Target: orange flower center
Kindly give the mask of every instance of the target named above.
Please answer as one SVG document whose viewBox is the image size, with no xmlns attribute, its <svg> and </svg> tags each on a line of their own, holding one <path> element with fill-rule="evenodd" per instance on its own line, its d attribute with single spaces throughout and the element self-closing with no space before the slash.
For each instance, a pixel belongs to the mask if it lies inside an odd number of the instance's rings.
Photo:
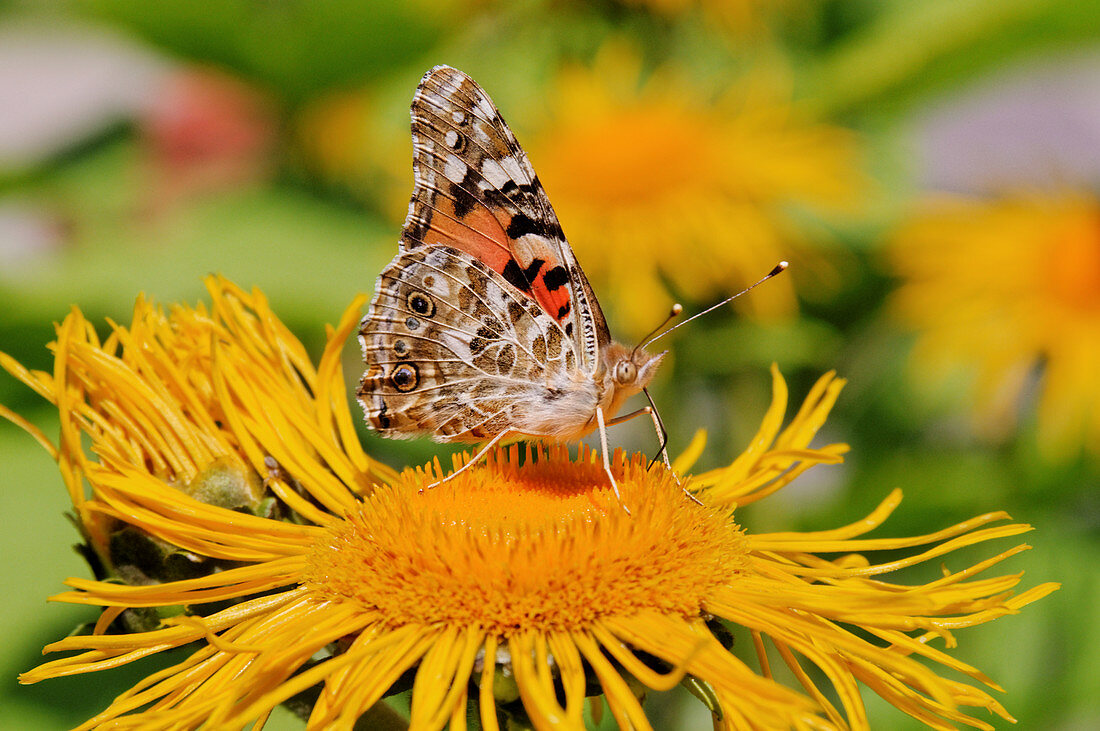
<svg viewBox="0 0 1100 731">
<path fill-rule="evenodd" d="M 1048 271 L 1048 283 L 1054 295 L 1067 306 L 1077 311 L 1092 312 L 1100 310 L 1100 211 L 1090 207 L 1070 219 L 1056 233 L 1048 250 L 1049 259 L 1041 263 Z"/>
<path fill-rule="evenodd" d="M 541 175 L 552 193 L 572 197 L 594 207 L 646 206 L 703 185 L 714 177 L 706 143 L 711 137 L 702 121 L 674 108 L 633 109 L 599 120 L 588 120 L 584 126 L 564 130 L 537 155 Z"/>
<path fill-rule="evenodd" d="M 567 631 L 585 628 L 602 616 L 631 614 L 648 609 L 686 617 L 697 616 L 706 598 L 742 567 L 745 551 L 742 533 L 725 511 L 702 507 L 689 500 L 664 470 L 648 471 L 641 455 L 616 467 L 617 482 L 630 515 L 617 503 L 603 470 L 587 454 L 573 463 L 561 447 L 519 466 L 517 447 L 434 488 L 420 492 L 436 476 L 406 472 L 394 486 L 377 490 L 357 511 L 329 532 L 313 552 L 307 584 L 324 598 L 354 601 L 389 625 L 442 623 L 481 627 L 505 637 L 519 630 Z"/>
</svg>

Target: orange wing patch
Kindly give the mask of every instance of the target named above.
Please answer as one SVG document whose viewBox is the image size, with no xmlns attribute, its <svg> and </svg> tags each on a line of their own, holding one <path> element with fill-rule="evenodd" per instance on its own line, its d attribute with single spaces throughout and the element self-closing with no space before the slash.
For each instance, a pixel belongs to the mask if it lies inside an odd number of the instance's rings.
<svg viewBox="0 0 1100 731">
<path fill-rule="evenodd" d="M 441 196 L 436 201 L 428 230 L 423 238 L 424 243 L 448 246 L 461 250 L 482 261 L 499 273 L 503 272 L 509 263 L 514 263 L 507 235 L 498 220 L 485 208 L 476 206 L 464 216 L 458 216 L 452 201 Z"/>
<path fill-rule="evenodd" d="M 428 230 L 423 237 L 423 243 L 449 246 L 461 250 L 480 260 L 502 276 L 514 287 L 534 299 L 545 312 L 560 322 L 570 314 L 571 306 L 568 270 L 557 261 L 549 242 L 540 241 L 533 246 L 523 246 L 510 237 L 498 218 L 482 205 L 477 205 L 460 217 L 455 210 L 454 201 L 441 196 L 436 199 Z M 517 249 L 525 250 L 527 262 L 523 266 L 514 253 Z M 507 229 L 515 228 L 514 216 Z"/>
</svg>

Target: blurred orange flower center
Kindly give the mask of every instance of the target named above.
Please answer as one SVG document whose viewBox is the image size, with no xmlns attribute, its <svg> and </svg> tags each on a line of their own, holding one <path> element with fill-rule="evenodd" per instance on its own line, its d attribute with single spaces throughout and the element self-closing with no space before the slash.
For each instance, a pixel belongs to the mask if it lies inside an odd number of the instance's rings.
<svg viewBox="0 0 1100 731">
<path fill-rule="evenodd" d="M 1071 308 L 1081 311 L 1100 311 L 1100 211 L 1091 209 L 1072 218 L 1057 231 L 1048 249 L 1050 259 L 1041 264 L 1049 272 L 1048 281 L 1055 296 Z"/>
<path fill-rule="evenodd" d="M 569 186 L 564 191 L 584 200 L 590 205 L 645 205 L 696 187 L 713 178 L 707 144 L 711 136 L 702 120 L 675 108 L 633 109 L 598 120 L 586 120 L 584 125 L 564 129 L 554 140 L 550 140 L 537 161 L 552 190 L 554 179 L 568 174 Z"/>
<path fill-rule="evenodd" d="M 480 627 L 505 637 L 519 630 L 570 631 L 585 628 L 602 616 L 631 614 L 648 609 L 694 617 L 715 588 L 729 581 L 745 561 L 744 536 L 725 511 L 700 506 L 690 500 L 663 470 L 648 471 L 640 457 L 617 467 L 617 481 L 630 515 L 617 503 L 601 467 L 584 458 L 573 463 L 565 450 L 556 448 L 547 456 L 518 466 L 518 450 L 497 453 L 496 458 L 428 491 L 418 492 L 436 477 L 408 472 L 391 488 L 379 488 L 347 521 L 332 529 L 314 550 L 307 584 L 324 597 L 354 601 L 389 625 L 451 623 Z"/>
</svg>

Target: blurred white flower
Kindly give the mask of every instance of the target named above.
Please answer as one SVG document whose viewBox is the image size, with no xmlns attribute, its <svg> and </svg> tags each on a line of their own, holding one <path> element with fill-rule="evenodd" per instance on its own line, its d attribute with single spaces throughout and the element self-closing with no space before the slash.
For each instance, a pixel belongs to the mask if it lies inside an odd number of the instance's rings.
<svg viewBox="0 0 1100 731">
<path fill-rule="evenodd" d="M 93 27 L 22 22 L 0 26 L 0 171 L 17 170 L 31 166 L 73 146 L 140 110 L 169 68 L 166 61 L 125 37 Z"/>
<path fill-rule="evenodd" d="M 944 191 L 985 194 L 1025 189 L 1059 189 L 1067 186 L 1097 188 L 1100 183 L 1100 54 L 1094 51 L 1036 61 L 1032 59 L 1003 72 L 986 76 L 931 105 L 930 110 L 913 120 L 913 141 L 917 178 L 922 187 Z"/>
</svg>

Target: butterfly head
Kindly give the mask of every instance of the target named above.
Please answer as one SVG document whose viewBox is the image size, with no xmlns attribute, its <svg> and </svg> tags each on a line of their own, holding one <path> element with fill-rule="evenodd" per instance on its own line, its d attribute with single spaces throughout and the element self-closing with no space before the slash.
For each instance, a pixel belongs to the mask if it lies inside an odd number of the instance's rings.
<svg viewBox="0 0 1100 731">
<path fill-rule="evenodd" d="M 650 382 L 667 351 L 652 354 L 641 348 L 629 348 L 618 343 L 611 343 L 607 348 L 605 358 L 605 398 L 610 399 L 606 411 L 614 414 L 625 399 L 639 392 Z"/>
<path fill-rule="evenodd" d="M 623 348 L 624 354 L 620 359 L 614 362 L 611 374 L 612 380 L 618 388 L 625 388 L 639 391 L 650 381 L 658 365 L 668 351 L 653 355 L 643 350 L 633 350 L 628 352 Z"/>
</svg>

